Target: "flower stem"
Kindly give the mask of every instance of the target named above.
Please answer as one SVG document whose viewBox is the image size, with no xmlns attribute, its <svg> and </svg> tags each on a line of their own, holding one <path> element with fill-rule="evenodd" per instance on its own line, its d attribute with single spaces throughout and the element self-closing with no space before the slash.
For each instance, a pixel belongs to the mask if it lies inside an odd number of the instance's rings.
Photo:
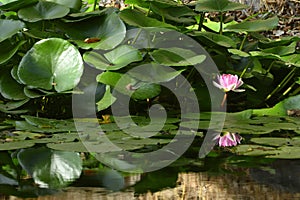
<svg viewBox="0 0 300 200">
<path fill-rule="evenodd" d="M 227 93 L 225 93 L 222 101 L 221 106 L 223 108 L 227 98 Z"/>
</svg>

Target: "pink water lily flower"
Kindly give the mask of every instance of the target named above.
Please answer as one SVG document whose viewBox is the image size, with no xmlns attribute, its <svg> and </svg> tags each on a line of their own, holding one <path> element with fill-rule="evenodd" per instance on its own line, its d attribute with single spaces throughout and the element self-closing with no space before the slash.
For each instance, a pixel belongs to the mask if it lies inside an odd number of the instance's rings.
<svg viewBox="0 0 300 200">
<path fill-rule="evenodd" d="M 225 134 L 221 136 L 220 134 L 217 138 L 216 138 L 218 142 L 218 145 L 221 147 L 235 146 L 241 143 L 242 138 L 239 134 L 235 133 L 226 132 Z"/>
<path fill-rule="evenodd" d="M 236 92 L 242 92 L 246 90 L 242 89 L 238 89 L 242 84 L 243 86 L 243 82 L 237 75 L 227 74 L 223 74 L 221 75 L 217 75 L 217 82 L 213 81 L 214 86 L 215 86 L 220 89 L 224 91 L 225 92 L 233 91 Z"/>
</svg>

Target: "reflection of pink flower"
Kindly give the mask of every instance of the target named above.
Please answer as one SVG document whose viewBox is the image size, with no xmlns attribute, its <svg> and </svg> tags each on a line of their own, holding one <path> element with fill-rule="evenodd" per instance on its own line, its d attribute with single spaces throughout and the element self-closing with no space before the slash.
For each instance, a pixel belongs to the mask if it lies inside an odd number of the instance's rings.
<svg viewBox="0 0 300 200">
<path fill-rule="evenodd" d="M 220 147 L 235 146 L 241 142 L 242 138 L 239 134 L 235 133 L 226 132 L 223 136 L 219 136 L 216 138 L 218 141 L 218 143 Z"/>
<path fill-rule="evenodd" d="M 215 86 L 220 89 L 224 91 L 225 92 L 233 91 L 236 92 L 242 92 L 246 90 L 242 89 L 238 89 L 243 83 L 243 82 L 237 75 L 227 74 L 223 74 L 221 75 L 217 75 L 217 82 L 213 81 L 214 86 Z"/>
</svg>

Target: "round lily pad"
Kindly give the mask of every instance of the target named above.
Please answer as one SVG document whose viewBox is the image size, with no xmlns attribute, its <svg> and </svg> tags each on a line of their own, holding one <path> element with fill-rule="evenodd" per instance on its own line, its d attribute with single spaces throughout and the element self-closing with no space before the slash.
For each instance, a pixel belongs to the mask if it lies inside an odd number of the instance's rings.
<svg viewBox="0 0 300 200">
<path fill-rule="evenodd" d="M 83 63 L 82 58 L 78 50 L 72 44 L 65 40 L 58 38 L 51 38 L 49 39 L 45 39 L 38 42 L 30 49 L 22 59 L 19 65 L 17 74 L 19 77 L 21 82 L 32 88 L 38 88 L 47 90 L 51 90 L 54 88 L 56 92 L 61 92 L 73 89 L 78 83 L 83 72 Z"/>
</svg>

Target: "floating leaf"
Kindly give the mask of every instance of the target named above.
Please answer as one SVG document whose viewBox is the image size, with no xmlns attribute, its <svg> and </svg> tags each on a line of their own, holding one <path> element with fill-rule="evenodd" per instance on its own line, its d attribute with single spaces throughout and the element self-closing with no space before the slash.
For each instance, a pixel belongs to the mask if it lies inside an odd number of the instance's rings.
<svg viewBox="0 0 300 200">
<path fill-rule="evenodd" d="M 38 0 L 27 0 L 25 1 L 15 0 L 13 1 L 8 2 L 10 3 L 5 3 L 5 4 L 0 6 L 0 10 L 11 11 L 16 11 L 22 8 L 29 6 L 38 2 Z"/>
<path fill-rule="evenodd" d="M 151 27 L 177 29 L 175 26 L 162 22 L 156 19 L 145 16 L 144 14 L 139 11 L 131 9 L 125 9 L 120 12 L 120 16 L 123 21 L 128 24 L 132 26 L 139 27 Z"/>
<path fill-rule="evenodd" d="M 237 45 L 236 42 L 231 39 L 231 38 L 224 35 L 222 35 L 210 32 L 202 32 L 196 31 L 192 34 L 195 36 L 204 37 L 202 38 L 207 39 L 212 42 L 218 45 L 223 46 L 229 48 L 231 47 L 236 48 Z"/>
<path fill-rule="evenodd" d="M 161 48 L 157 50 L 156 50 L 151 53 L 150 54 L 153 60 L 160 64 L 168 66 L 182 66 L 195 65 L 201 63 L 205 60 L 206 56 L 204 55 L 198 55 L 192 51 L 187 49 L 177 48 Z"/>
<path fill-rule="evenodd" d="M 14 100 L 22 100 L 27 98 L 23 91 L 24 87 L 25 86 L 20 84 L 15 80 L 14 80 L 10 72 L 12 71 L 9 69 L 5 69 L 7 70 L 1 70 L 0 79 L 0 91 L 1 95 L 7 99 Z"/>
<path fill-rule="evenodd" d="M 47 1 L 55 3 L 61 5 L 63 5 L 69 8 L 76 10 L 80 10 L 80 9 L 82 5 L 82 1 L 80 0 L 47 0 Z"/>
<path fill-rule="evenodd" d="M 250 55 L 246 52 L 236 49 L 228 49 L 228 52 L 233 54 L 236 55 L 237 55 L 241 57 L 249 57 Z"/>
<path fill-rule="evenodd" d="M 181 23 L 188 24 L 196 22 L 194 18 L 191 18 L 197 14 L 191 9 L 186 6 L 178 5 L 174 6 L 162 7 L 161 4 L 156 4 L 151 2 L 151 10 L 155 13 L 162 16 L 165 19 L 176 22 L 177 23 Z"/>
<path fill-rule="evenodd" d="M 22 45 L 26 43 L 26 41 L 21 41 L 15 45 L 11 45 L 9 41 L 4 41 L 0 43 L 0 64 L 2 64 L 6 62 L 10 59 L 12 58 L 12 57 L 18 50 Z"/>
<path fill-rule="evenodd" d="M 232 2 L 228 0 L 201 0 L 197 2 L 195 10 L 199 12 L 218 12 L 233 11 L 238 10 L 247 9 L 249 6 L 239 3 Z"/>
<path fill-rule="evenodd" d="M 286 65 L 293 65 L 297 67 L 300 67 L 300 54 L 291 54 L 293 55 L 289 55 L 280 57 L 281 60 L 285 62 Z"/>
<path fill-rule="evenodd" d="M 269 146 L 273 146 L 277 147 L 290 144 L 291 139 L 286 138 L 272 137 L 260 137 L 258 138 L 251 138 L 251 142 L 253 142 L 257 144 L 267 145 Z"/>
<path fill-rule="evenodd" d="M 107 85 L 106 87 L 106 91 L 102 99 L 96 103 L 97 105 L 98 112 L 99 111 L 106 109 L 113 104 L 116 100 L 116 98 L 112 95 L 110 90 L 110 86 Z"/>
<path fill-rule="evenodd" d="M 0 150 L 2 151 L 13 150 L 27 148 L 34 146 L 36 144 L 33 141 L 29 140 L 23 140 L 25 141 L 20 141 L 10 142 L 0 143 Z"/>
<path fill-rule="evenodd" d="M 19 65 L 18 71 L 18 75 L 21 81 L 28 86 L 35 88 L 39 88 L 47 90 L 51 90 L 53 87 L 57 92 L 61 92 L 72 89 L 79 83 L 81 74 L 83 73 L 83 62 L 81 56 L 79 52 L 73 45 L 66 41 L 62 39 L 58 38 L 52 38 L 50 39 L 45 39 L 38 42 L 30 49 L 22 59 Z"/>
<path fill-rule="evenodd" d="M 269 155 L 266 157 L 270 158 L 285 159 L 300 159 L 300 147 L 283 146 L 279 148 L 278 149 L 278 153 L 274 155 Z"/>
<path fill-rule="evenodd" d="M 286 116 L 287 114 L 287 110 L 295 109 L 299 109 L 300 107 L 300 95 L 296 95 L 298 96 L 293 96 L 286 99 L 276 104 L 274 107 L 270 108 L 257 109 L 253 109 L 253 114 L 260 115 L 265 115 L 282 116 Z"/>
<path fill-rule="evenodd" d="M 133 47 L 126 45 L 122 45 L 109 52 L 104 54 L 104 58 L 102 55 L 95 51 L 85 53 L 83 59 L 89 64 L 90 64 L 99 69 L 106 70 L 117 70 L 124 67 L 133 62 L 141 61 L 143 57 L 142 56 L 142 55 L 138 50 Z"/>
<path fill-rule="evenodd" d="M 296 44 L 298 43 L 294 42 L 289 45 L 287 46 L 278 46 L 270 48 L 264 49 L 263 48 L 262 52 L 267 53 L 271 53 L 276 55 L 283 56 L 294 53 L 296 49 Z"/>
<path fill-rule="evenodd" d="M 122 21 L 116 13 L 109 13 L 111 14 L 102 15 L 99 17 L 94 17 L 90 18 L 74 23 L 63 23 L 58 25 L 64 30 L 71 39 L 78 45 L 84 49 L 94 48 L 92 49 L 102 49 L 106 50 L 114 48 L 122 42 L 125 37 L 126 33 L 126 27 Z M 96 42 L 86 42 L 90 38 L 97 38 Z"/>
<path fill-rule="evenodd" d="M 271 147 L 267 147 L 259 145 L 238 145 L 236 148 L 236 152 L 241 155 L 252 156 L 272 155 L 277 154 L 279 151 L 275 148 Z"/>
<path fill-rule="evenodd" d="M 18 12 L 18 16 L 22 19 L 29 22 L 36 22 L 42 20 L 48 20 L 52 19 L 61 18 L 65 16 L 69 13 L 70 9 L 67 7 L 51 2 L 46 1 L 42 1 L 40 0 L 38 3 L 32 6 L 25 7 L 19 10 Z"/>
<path fill-rule="evenodd" d="M 279 20 L 276 16 L 271 18 L 264 20 L 244 21 L 238 24 L 229 25 L 225 27 L 225 30 L 229 31 L 240 32 L 244 32 L 242 31 L 249 32 L 253 32 L 266 31 L 275 28 L 278 24 Z"/>
<path fill-rule="evenodd" d="M 0 42 L 1 42 L 12 36 L 17 33 L 25 27 L 25 24 L 23 22 L 16 20 L 14 20 L 0 19 L 0 31 L 1 29 L 0 36 Z"/>
</svg>

